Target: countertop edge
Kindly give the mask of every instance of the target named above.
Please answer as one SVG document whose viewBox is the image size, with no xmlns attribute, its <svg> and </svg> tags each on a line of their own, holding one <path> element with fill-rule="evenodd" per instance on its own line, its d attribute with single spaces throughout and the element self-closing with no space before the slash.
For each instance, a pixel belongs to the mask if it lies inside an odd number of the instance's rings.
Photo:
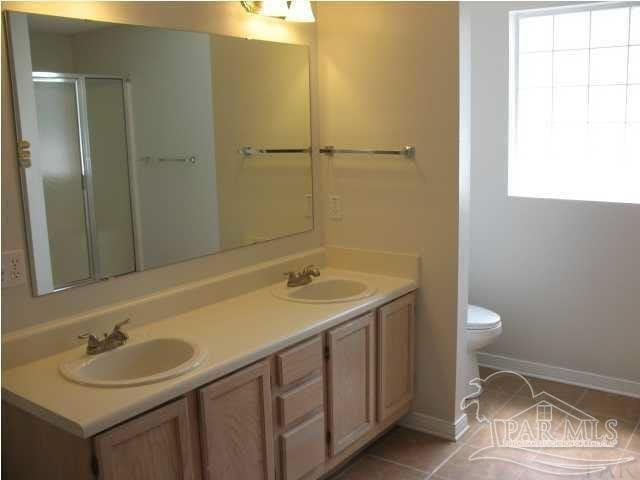
<svg viewBox="0 0 640 480">
<path fill-rule="evenodd" d="M 89 438 L 82 426 L 50 410 L 46 409 L 11 391 L 2 386 L 2 400 L 33 415 L 38 418 L 71 434 L 83 438 Z"/>
</svg>

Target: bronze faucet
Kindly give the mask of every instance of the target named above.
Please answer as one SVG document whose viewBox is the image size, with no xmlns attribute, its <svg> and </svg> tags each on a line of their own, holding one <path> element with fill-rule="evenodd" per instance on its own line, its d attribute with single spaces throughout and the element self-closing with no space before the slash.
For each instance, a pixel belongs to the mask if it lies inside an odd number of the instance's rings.
<svg viewBox="0 0 640 480">
<path fill-rule="evenodd" d="M 115 325 L 111 333 L 110 334 L 104 333 L 104 338 L 102 339 L 97 338 L 94 334 L 87 332 L 77 337 L 80 339 L 88 339 L 86 351 L 87 355 L 93 355 L 112 350 L 126 343 L 129 337 L 126 333 L 121 330 L 122 326 L 129 323 L 130 319 L 128 318 L 123 321 Z"/>
<path fill-rule="evenodd" d="M 309 265 L 304 267 L 301 272 L 295 272 L 291 271 L 284 274 L 288 277 L 287 282 L 287 287 L 296 287 L 308 284 L 312 282 L 312 277 L 316 277 L 320 276 L 320 272 L 318 268 L 313 265 Z"/>
</svg>

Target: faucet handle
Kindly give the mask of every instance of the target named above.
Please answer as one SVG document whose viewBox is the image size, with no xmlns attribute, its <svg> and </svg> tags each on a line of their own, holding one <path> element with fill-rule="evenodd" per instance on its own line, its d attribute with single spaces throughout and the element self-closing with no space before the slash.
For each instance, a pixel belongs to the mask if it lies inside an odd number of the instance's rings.
<svg viewBox="0 0 640 480">
<path fill-rule="evenodd" d="M 94 346 L 100 343 L 99 339 L 92 333 L 90 332 L 85 332 L 77 337 L 79 339 L 88 339 L 88 345 L 90 346 Z"/>
<path fill-rule="evenodd" d="M 308 274 L 309 274 L 316 277 L 320 275 L 320 271 L 315 265 L 311 264 L 312 265 L 308 265 L 303 269 L 303 273 Z"/>
<path fill-rule="evenodd" d="M 129 318 L 125 318 L 124 320 L 118 323 L 116 323 L 111 332 L 111 336 L 115 335 L 121 338 L 125 341 L 129 339 L 129 335 L 122 331 L 122 327 L 128 323 L 132 322 Z"/>
<path fill-rule="evenodd" d="M 114 330 L 120 330 L 122 326 L 123 326 L 130 323 L 130 318 L 126 318 L 126 319 L 118 323 L 114 326 Z"/>
<path fill-rule="evenodd" d="M 126 319 L 116 324 L 113 329 L 110 335 L 108 336 L 111 338 L 115 338 L 113 337 L 120 339 L 124 342 L 124 341 L 128 340 L 129 336 L 127 333 L 121 330 L 121 327 L 125 325 L 126 324 L 130 323 L 130 319 L 126 317 Z"/>
<path fill-rule="evenodd" d="M 293 271 L 288 271 L 290 272 L 285 272 L 283 275 L 287 277 L 287 279 L 286 283 L 287 287 L 291 287 L 294 286 L 299 276 L 299 274 Z"/>
</svg>

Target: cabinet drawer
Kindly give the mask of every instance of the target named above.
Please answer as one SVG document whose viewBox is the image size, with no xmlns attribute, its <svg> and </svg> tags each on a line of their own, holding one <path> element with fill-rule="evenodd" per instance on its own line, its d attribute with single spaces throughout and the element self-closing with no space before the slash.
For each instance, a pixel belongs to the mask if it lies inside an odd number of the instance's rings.
<svg viewBox="0 0 640 480">
<path fill-rule="evenodd" d="M 290 431 L 281 435 L 281 454 L 282 476 L 284 480 L 297 480 L 316 467 L 324 462 L 326 457 L 325 426 L 324 414 L 320 413 L 318 415 Z"/>
<path fill-rule="evenodd" d="M 312 339 L 283 352 L 276 355 L 276 360 L 278 381 L 280 386 L 285 386 L 302 379 L 314 372 L 321 369 L 323 364 L 323 357 L 322 342 L 320 337 L 316 337 Z"/>
<path fill-rule="evenodd" d="M 294 389 L 278 396 L 278 404 L 280 424 L 283 428 L 287 428 L 294 422 L 315 409 L 323 405 L 324 401 L 323 382 L 323 377 L 319 375 L 314 378 Z"/>
</svg>

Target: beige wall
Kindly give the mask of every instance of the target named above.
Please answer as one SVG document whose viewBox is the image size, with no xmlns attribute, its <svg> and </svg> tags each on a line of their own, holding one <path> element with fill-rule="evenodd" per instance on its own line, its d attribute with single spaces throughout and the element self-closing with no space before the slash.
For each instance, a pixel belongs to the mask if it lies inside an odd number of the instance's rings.
<svg viewBox="0 0 640 480">
<path fill-rule="evenodd" d="M 326 243 L 352 247 L 418 253 L 422 256 L 421 287 L 418 305 L 417 344 L 417 396 L 415 411 L 451 421 L 455 416 L 458 270 L 458 6 L 453 3 L 322 3 L 318 8 L 319 68 L 321 104 L 321 143 L 339 147 L 394 148 L 407 144 L 416 144 L 417 152 L 415 163 L 398 157 L 340 155 L 324 163 L 323 178 L 329 193 L 342 196 L 344 216 L 342 220 L 326 220 Z"/>
<path fill-rule="evenodd" d="M 276 241 L 206 257 L 155 270 L 130 275 L 98 284 L 36 298 L 32 297 L 30 285 L 2 289 L 2 321 L 3 333 L 31 326 L 108 304 L 119 302 L 190 281 L 222 273 L 269 259 L 319 246 L 322 242 L 321 230 L 317 227 L 314 232 L 289 237 Z M 295 24 L 247 15 L 238 2 L 196 2 L 192 3 L 160 2 L 2 2 L 2 9 L 170 28 L 207 32 L 310 45 L 312 76 L 312 92 L 317 91 L 315 76 L 316 25 Z M 2 34 L 2 250 L 26 249 L 24 225 L 15 148 L 15 138 L 5 37 Z"/>
</svg>

